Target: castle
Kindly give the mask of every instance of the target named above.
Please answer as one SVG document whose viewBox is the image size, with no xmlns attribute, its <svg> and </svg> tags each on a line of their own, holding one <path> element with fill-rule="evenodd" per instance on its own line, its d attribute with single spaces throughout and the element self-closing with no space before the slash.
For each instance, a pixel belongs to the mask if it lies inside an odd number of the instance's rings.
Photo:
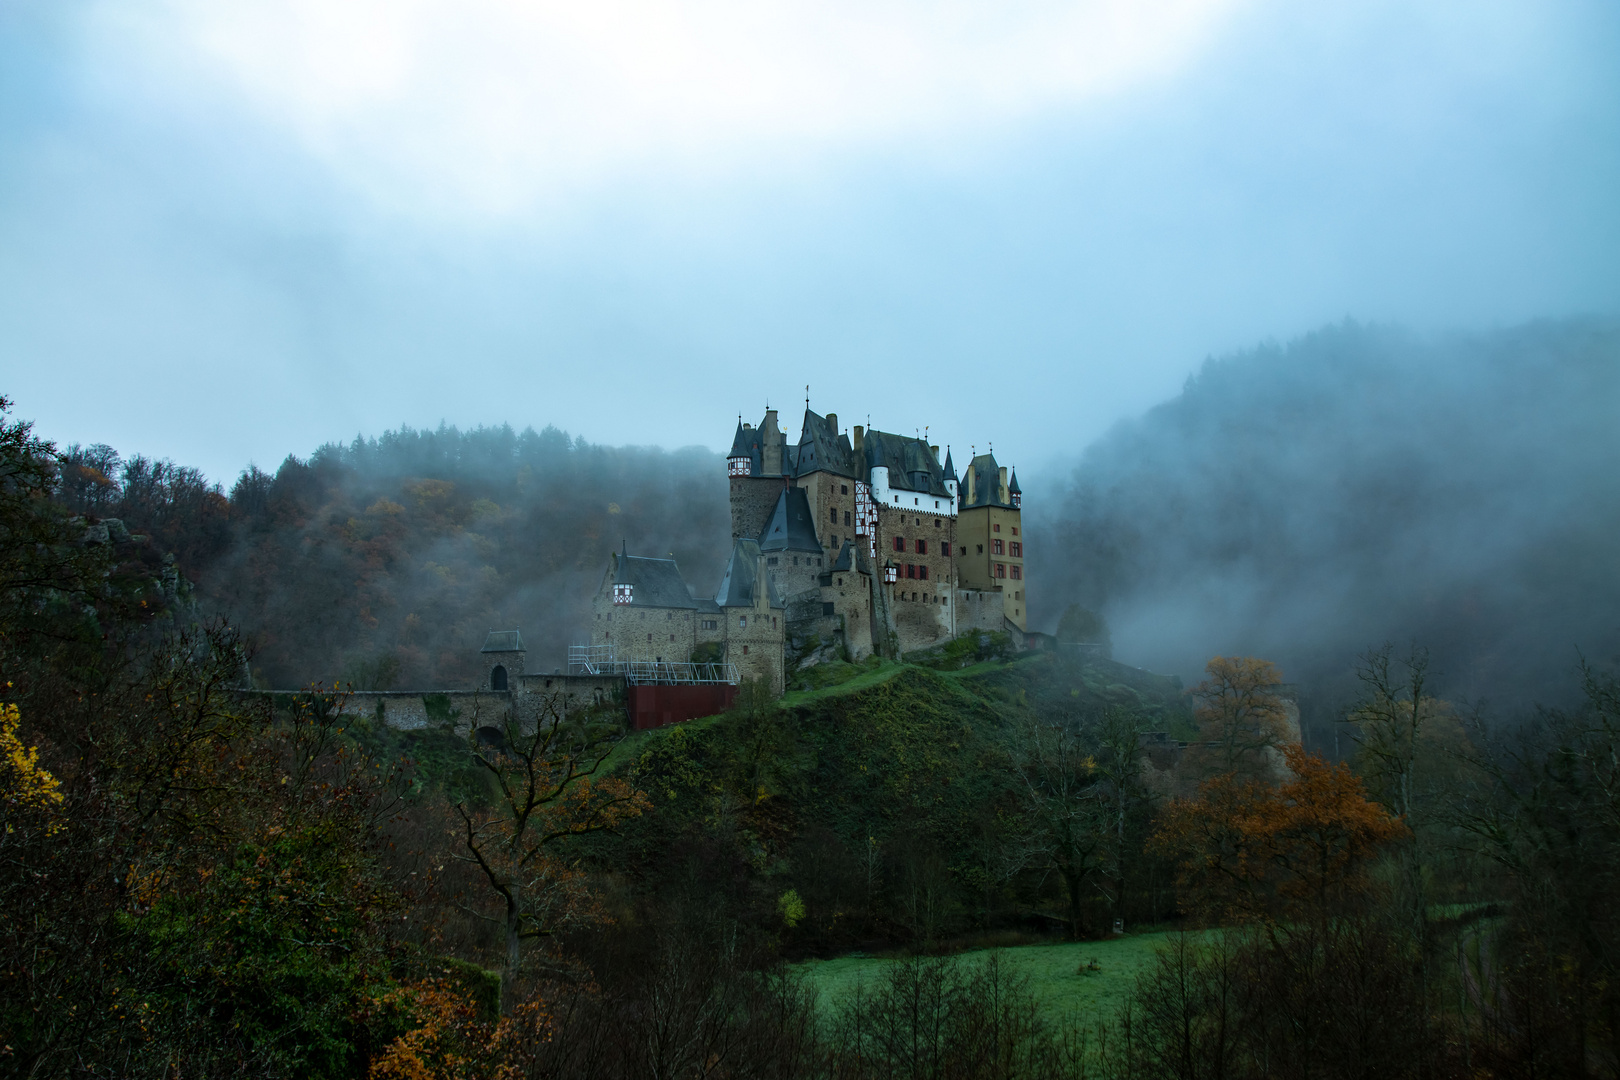
<svg viewBox="0 0 1620 1080">
<path fill-rule="evenodd" d="M 731 551 L 716 595 L 701 599 L 672 560 L 615 553 L 593 600 L 589 645 L 569 647 L 568 672 L 531 673 L 520 632 L 491 630 L 481 650 L 484 674 L 477 690 L 367 691 L 351 695 L 351 707 L 400 729 L 443 725 L 479 729 L 507 715 L 529 723 L 542 707 L 568 711 L 622 702 L 634 727 L 648 728 L 725 711 L 743 679 L 758 679 L 780 695 L 790 670 L 835 658 L 895 657 L 974 631 L 1009 631 L 1023 644 L 1027 614 L 1019 484 L 990 454 L 974 456 L 960 479 L 950 458 L 923 440 L 856 426 L 841 434 L 836 414 L 817 415 L 807 407 L 798 443 L 790 445 L 771 409 L 757 427 L 739 421 L 727 461 L 730 490 Z"/>
<path fill-rule="evenodd" d="M 757 427 L 739 420 L 727 461 L 730 490 L 731 552 L 714 598 L 698 598 L 673 560 L 615 553 L 593 602 L 590 652 L 618 664 L 721 663 L 745 679 L 762 679 L 780 694 L 789 668 L 840 656 L 857 662 L 875 653 L 894 657 L 975 630 L 1008 630 L 1021 637 L 1027 629 L 1020 487 L 990 453 L 974 456 L 959 479 L 950 456 L 920 439 L 857 426 L 840 433 L 836 414 L 819 415 L 806 408 L 798 442 L 791 445 L 771 409 Z"/>
</svg>

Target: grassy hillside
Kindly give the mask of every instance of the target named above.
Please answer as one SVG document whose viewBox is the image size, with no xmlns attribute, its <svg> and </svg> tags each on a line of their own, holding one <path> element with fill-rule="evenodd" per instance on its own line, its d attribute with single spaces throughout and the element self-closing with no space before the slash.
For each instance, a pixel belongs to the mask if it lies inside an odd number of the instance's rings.
<svg viewBox="0 0 1620 1080">
<path fill-rule="evenodd" d="M 721 716 L 630 736 L 608 764 L 653 796 L 657 811 L 584 845 L 589 860 L 635 884 L 629 890 L 659 907 L 691 905 L 726 911 L 764 935 L 782 931 L 791 892 L 804 907 L 785 937 L 789 951 L 809 955 L 946 937 L 998 927 L 1051 928 L 1063 904 L 1048 876 L 1008 864 L 1009 841 L 1019 826 L 1020 744 L 1032 724 L 1080 724 L 1109 706 L 1129 706 L 1146 730 L 1185 731 L 1188 721 L 1178 683 L 1106 661 L 1038 654 L 1013 657 L 954 657 L 947 671 L 917 663 L 876 662 L 815 669 L 781 702 L 743 707 Z M 621 918 L 636 918 L 627 895 Z"/>
</svg>

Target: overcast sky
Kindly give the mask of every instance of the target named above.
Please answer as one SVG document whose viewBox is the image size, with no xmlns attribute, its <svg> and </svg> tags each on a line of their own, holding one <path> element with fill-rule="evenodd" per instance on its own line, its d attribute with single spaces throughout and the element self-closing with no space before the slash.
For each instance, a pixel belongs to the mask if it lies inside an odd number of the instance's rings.
<svg viewBox="0 0 1620 1080">
<path fill-rule="evenodd" d="M 738 412 L 756 421 L 769 399 L 796 426 L 807 382 L 815 409 L 965 448 L 990 445 L 1029 474 L 1176 389 L 1204 357 L 1349 317 L 1437 328 L 1484 327 L 1578 312 L 1620 314 L 1620 3 L 1118 0 L 1065 4 L 1015 0 L 589 0 L 0 0 L 0 388 L 45 436 L 176 458 L 228 484 L 242 466 L 399 425 L 554 424 L 597 441 L 726 447 Z"/>
</svg>

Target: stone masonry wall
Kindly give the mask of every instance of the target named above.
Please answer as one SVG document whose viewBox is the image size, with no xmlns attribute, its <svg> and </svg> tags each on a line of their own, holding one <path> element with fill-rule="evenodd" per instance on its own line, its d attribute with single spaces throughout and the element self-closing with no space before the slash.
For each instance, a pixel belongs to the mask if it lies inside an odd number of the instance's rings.
<svg viewBox="0 0 1620 1080">
<path fill-rule="evenodd" d="M 881 569 L 892 562 L 897 567 L 898 579 L 894 584 L 879 584 L 887 590 L 892 621 L 902 652 L 928 647 L 952 636 L 956 574 L 955 520 L 950 517 L 879 505 L 876 561 L 881 581 Z M 946 544 L 951 546 L 951 555 L 944 554 Z"/>
<path fill-rule="evenodd" d="M 609 599 L 600 598 L 593 603 L 592 644 L 597 645 L 612 645 L 619 661 L 648 661 L 687 662 L 698 639 L 699 612 L 688 609 L 670 609 L 638 606 L 634 604 L 616 605 Z"/>
<path fill-rule="evenodd" d="M 787 487 L 787 479 L 780 477 L 730 477 L 731 538 L 757 539 L 762 531 L 782 492 Z"/>
</svg>

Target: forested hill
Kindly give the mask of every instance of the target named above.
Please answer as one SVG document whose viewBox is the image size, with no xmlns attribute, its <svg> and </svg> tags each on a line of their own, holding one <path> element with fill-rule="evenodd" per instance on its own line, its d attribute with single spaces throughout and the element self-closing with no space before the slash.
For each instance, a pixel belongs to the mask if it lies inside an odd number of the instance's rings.
<svg viewBox="0 0 1620 1080">
<path fill-rule="evenodd" d="M 283 688 L 338 678 L 365 687 L 463 687 L 477 679 L 479 649 L 489 628 L 521 627 L 534 668 L 562 664 L 566 646 L 588 631 L 590 601 L 613 549 L 660 556 L 673 553 L 692 585 L 713 588 L 730 536 L 724 463 L 707 450 L 596 446 L 549 427 L 542 431 L 483 428 L 466 432 L 443 426 L 435 431 L 398 430 L 373 439 L 323 446 L 306 460 L 290 457 L 272 474 L 250 467 L 225 498 L 192 470 L 139 458 L 123 461 L 107 446 L 63 448 L 61 498 L 83 512 L 120 519 L 178 557 L 204 611 L 226 613 L 255 642 L 254 672 L 263 683 Z"/>
<path fill-rule="evenodd" d="M 1588 321 L 1544 322 L 1484 334 L 1436 336 L 1345 323 L 1280 347 L 1270 346 L 1206 363 L 1176 398 L 1117 428 L 1090 447 L 1057 499 L 1031 497 L 1032 578 L 1040 583 L 1049 622 L 1070 601 L 1101 609 L 1111 622 L 1117 654 L 1161 670 L 1192 674 L 1213 654 L 1257 654 L 1275 659 L 1289 676 L 1326 690 L 1345 682 L 1355 654 L 1383 641 L 1428 645 L 1449 695 L 1507 706 L 1556 697 L 1568 685 L 1579 647 L 1591 660 L 1610 661 L 1620 639 L 1620 325 Z"/>
</svg>

